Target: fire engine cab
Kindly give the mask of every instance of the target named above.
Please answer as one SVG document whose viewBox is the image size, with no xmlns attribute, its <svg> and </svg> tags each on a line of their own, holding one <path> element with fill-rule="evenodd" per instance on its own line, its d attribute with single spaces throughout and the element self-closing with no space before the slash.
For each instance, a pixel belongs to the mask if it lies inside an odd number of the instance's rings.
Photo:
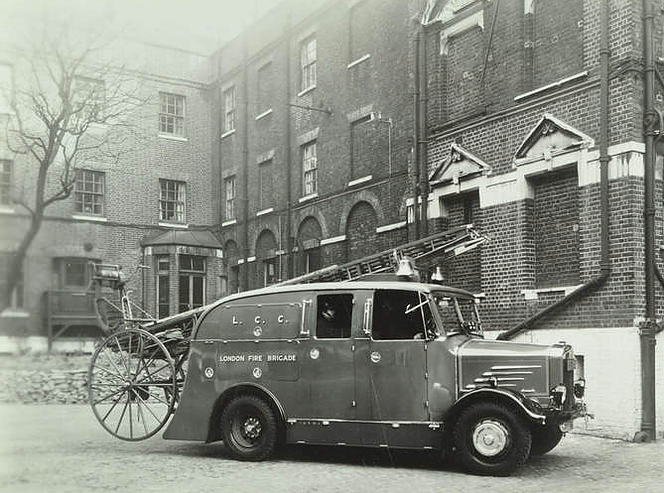
<svg viewBox="0 0 664 493">
<path fill-rule="evenodd" d="M 571 347 L 563 342 L 551 346 L 484 340 L 477 299 L 470 292 L 434 284 L 383 279 L 284 285 L 231 295 L 209 306 L 198 320 L 191 337 L 188 370 L 181 399 L 164 435 L 168 439 L 211 441 L 223 440 L 234 457 L 243 460 L 263 460 L 269 458 L 280 443 L 407 448 L 441 450 L 456 457 L 467 470 L 479 474 L 506 475 L 516 470 L 533 454 L 544 454 L 556 446 L 573 419 L 584 415 L 581 386 L 573 381 L 575 358 Z"/>
</svg>

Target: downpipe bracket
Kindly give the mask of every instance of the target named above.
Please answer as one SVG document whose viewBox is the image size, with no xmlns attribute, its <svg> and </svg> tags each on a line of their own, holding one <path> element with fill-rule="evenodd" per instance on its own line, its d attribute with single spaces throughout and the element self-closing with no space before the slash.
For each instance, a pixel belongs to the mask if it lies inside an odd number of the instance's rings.
<svg viewBox="0 0 664 493">
<path fill-rule="evenodd" d="M 652 338 L 652 344 L 656 346 L 656 340 L 654 336 L 660 332 L 664 331 L 664 323 L 660 320 L 650 318 L 644 320 L 639 323 L 639 336 L 643 338 Z"/>
</svg>

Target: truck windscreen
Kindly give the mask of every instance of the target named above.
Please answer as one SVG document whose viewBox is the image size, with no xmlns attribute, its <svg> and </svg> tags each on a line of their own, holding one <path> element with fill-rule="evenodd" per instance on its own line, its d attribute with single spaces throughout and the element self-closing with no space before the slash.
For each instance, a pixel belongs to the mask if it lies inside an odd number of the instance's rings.
<svg viewBox="0 0 664 493">
<path fill-rule="evenodd" d="M 444 293 L 433 293 L 435 304 L 443 323 L 443 327 L 447 335 L 462 333 L 480 335 L 482 334 L 481 322 L 474 298 L 457 297 Z"/>
</svg>

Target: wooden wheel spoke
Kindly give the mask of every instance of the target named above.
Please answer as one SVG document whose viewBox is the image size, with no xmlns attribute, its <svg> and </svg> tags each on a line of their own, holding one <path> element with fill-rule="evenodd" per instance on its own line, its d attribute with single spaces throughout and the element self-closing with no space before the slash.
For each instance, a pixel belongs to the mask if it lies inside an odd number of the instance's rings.
<svg viewBox="0 0 664 493">
<path fill-rule="evenodd" d="M 128 396 L 129 400 L 129 422 L 130 434 L 130 438 L 133 438 L 133 419 L 132 412 L 131 395 Z"/>
<path fill-rule="evenodd" d="M 161 419 L 157 417 L 150 407 L 149 404 L 144 401 L 142 397 L 138 396 L 141 401 L 148 411 L 149 411 L 158 423 L 159 421 L 160 423 Z"/>
<path fill-rule="evenodd" d="M 121 396 L 116 400 L 115 400 L 113 404 L 110 408 L 106 413 L 102 419 L 102 421 L 104 424 L 106 420 L 110 414 L 115 408 L 120 401 L 122 396 Z"/>
<path fill-rule="evenodd" d="M 149 433 L 143 412 L 141 406 L 140 402 L 143 399 L 139 396 L 141 395 L 136 394 L 139 400 L 139 401 L 137 401 L 136 401 L 138 412 L 137 417 L 140 416 L 140 418 L 136 418 L 141 421 L 142 421 L 143 426 L 146 437 Z"/>
<path fill-rule="evenodd" d="M 169 404 L 168 403 L 157 396 L 153 394 L 148 390 L 146 390 L 150 396 L 151 397 L 157 400 L 163 404 L 169 406 Z"/>
<path fill-rule="evenodd" d="M 127 393 L 127 398 L 124 408 L 123 406 L 123 410 L 119 419 L 115 430 L 113 433 L 117 435 L 119 429 L 122 422 L 129 403 L 129 399 L 130 399 L 129 395 Z"/>
<path fill-rule="evenodd" d="M 136 381 L 135 383 L 140 384 L 138 383 L 143 383 L 149 378 L 158 373 L 164 369 L 168 368 L 171 365 L 168 363 L 163 366 L 152 372 L 147 374 L 147 376 L 141 380 Z"/>
<path fill-rule="evenodd" d="M 103 349 L 104 354 L 105 354 L 117 373 L 120 374 L 122 373 L 113 359 L 108 354 L 108 349 L 105 345 Z"/>
<path fill-rule="evenodd" d="M 93 368 L 96 368 L 106 373 L 107 374 L 115 377 L 124 383 L 125 379 L 121 376 L 115 373 L 104 367 L 102 367 L 97 365 L 93 365 Z"/>
<path fill-rule="evenodd" d="M 93 404 L 96 405 L 107 400 L 112 397 L 122 392 L 126 391 L 126 387 L 123 387 L 116 391 L 108 394 L 101 398 L 95 401 Z"/>
</svg>

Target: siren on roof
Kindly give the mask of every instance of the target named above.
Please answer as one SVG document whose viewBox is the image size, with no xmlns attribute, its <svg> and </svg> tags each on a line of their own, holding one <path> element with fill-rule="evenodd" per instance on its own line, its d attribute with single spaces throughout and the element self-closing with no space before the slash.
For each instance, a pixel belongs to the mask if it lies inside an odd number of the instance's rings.
<svg viewBox="0 0 664 493">
<path fill-rule="evenodd" d="M 436 270 L 434 272 L 431 276 L 431 282 L 437 284 L 442 284 L 444 280 L 444 278 L 441 267 L 440 266 L 436 266 Z"/>
</svg>

